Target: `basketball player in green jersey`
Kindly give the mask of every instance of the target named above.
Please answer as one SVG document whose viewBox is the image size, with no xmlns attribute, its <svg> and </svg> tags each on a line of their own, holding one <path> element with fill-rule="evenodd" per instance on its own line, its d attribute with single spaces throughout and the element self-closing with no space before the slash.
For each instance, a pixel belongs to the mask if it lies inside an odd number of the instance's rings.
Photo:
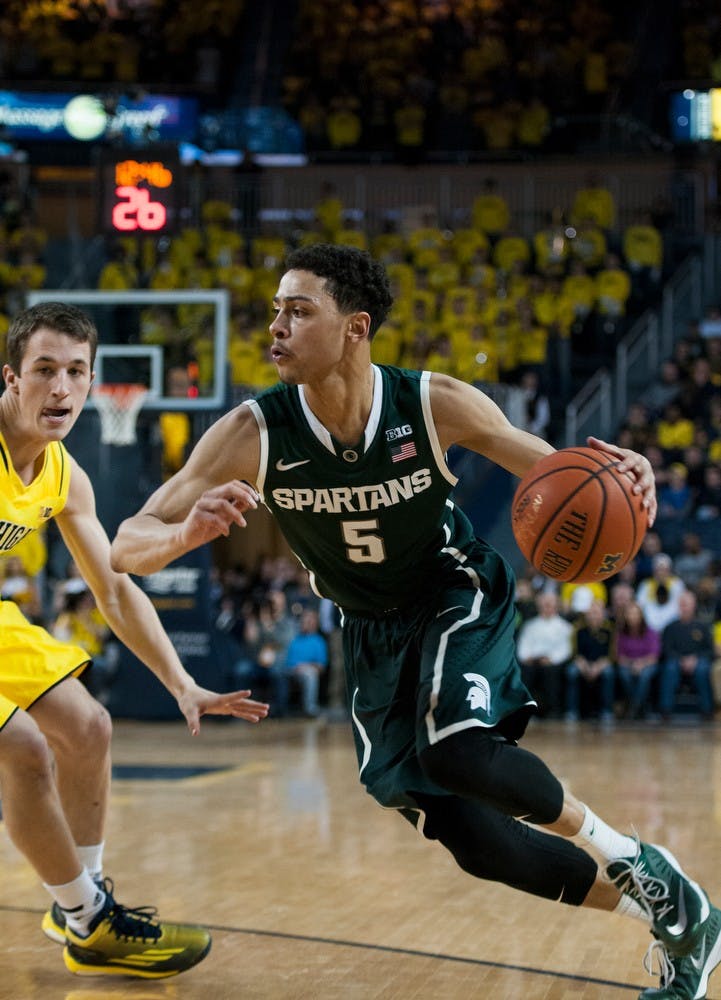
<svg viewBox="0 0 721 1000">
<path fill-rule="evenodd" d="M 76 974 L 122 974 L 154 979 L 174 975 L 200 962 L 210 948 L 210 936 L 204 928 L 158 922 L 150 908 L 131 909 L 114 901 L 111 882 L 102 878 L 103 832 L 109 795 L 111 723 L 107 712 L 77 679 L 90 664 L 84 649 L 57 641 L 42 628 L 28 622 L 13 601 L 0 601 L 0 785 L 4 820 L 8 834 L 39 875 L 55 901 L 43 920 L 43 931 L 64 944 L 64 964 Z M 112 630 L 155 674 L 176 699 L 192 733 L 197 733 L 203 713 L 230 714 L 255 721 L 267 714 L 267 706 L 248 700 L 248 690 L 222 695 L 200 688 L 184 669 L 147 596 L 129 578 L 110 569 L 110 543 L 96 515 L 93 491 L 87 476 L 61 444 L 77 420 L 90 389 L 98 333 L 89 318 L 73 306 L 47 302 L 24 311 L 14 319 L 7 334 L 7 362 L 3 368 L 5 391 L 0 398 L 0 549 L 6 551 L 53 518 Z"/>
<path fill-rule="evenodd" d="M 351 247 L 318 245 L 291 252 L 274 301 L 271 352 L 281 383 L 227 414 L 205 433 L 183 468 L 150 498 L 139 513 L 122 524 L 110 552 L 116 570 L 152 573 L 189 550 L 246 523 L 245 514 L 263 500 L 309 572 L 317 592 L 336 601 L 342 612 L 346 677 L 361 780 L 381 805 L 396 808 L 430 839 L 440 840 L 466 872 L 553 900 L 623 913 L 649 922 L 654 955 L 663 959 L 660 990 L 643 991 L 642 997 L 701 997 L 721 953 L 721 915 L 668 851 L 615 831 L 566 790 L 540 759 L 517 745 L 535 706 L 520 677 L 514 649 L 514 586 L 511 571 L 499 554 L 473 534 L 469 521 L 448 496 L 455 481 L 443 457 L 452 443 L 468 447 L 521 477 L 551 446 L 512 425 L 482 391 L 443 375 L 372 365 L 369 343 L 392 305 L 385 270 L 368 255 Z M 653 476 L 647 460 L 636 453 L 592 438 L 588 443 L 613 455 L 634 478 L 652 522 L 656 512 Z M 569 841 L 576 836 L 605 859 L 600 867 L 592 855 Z"/>
</svg>

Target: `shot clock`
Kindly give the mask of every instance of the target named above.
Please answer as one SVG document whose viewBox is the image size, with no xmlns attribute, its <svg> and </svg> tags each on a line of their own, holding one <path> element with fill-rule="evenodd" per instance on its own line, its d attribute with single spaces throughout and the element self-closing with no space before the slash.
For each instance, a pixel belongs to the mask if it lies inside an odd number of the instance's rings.
<svg viewBox="0 0 721 1000">
<path fill-rule="evenodd" d="M 121 235 L 159 235 L 174 232 L 177 223 L 178 191 L 180 184 L 180 162 L 176 150 L 155 146 L 147 149 L 133 148 L 127 151 L 104 152 L 100 165 L 101 181 L 101 222 L 104 231 Z"/>
</svg>

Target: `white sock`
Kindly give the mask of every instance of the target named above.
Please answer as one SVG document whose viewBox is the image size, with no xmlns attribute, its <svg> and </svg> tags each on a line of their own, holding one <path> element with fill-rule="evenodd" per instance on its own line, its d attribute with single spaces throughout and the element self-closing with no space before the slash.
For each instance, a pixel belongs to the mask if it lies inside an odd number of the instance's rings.
<svg viewBox="0 0 721 1000">
<path fill-rule="evenodd" d="M 613 912 L 620 915 L 626 915 L 634 918 L 639 919 L 648 924 L 653 923 L 647 912 L 631 897 L 623 894 Z"/>
<path fill-rule="evenodd" d="M 97 882 L 101 881 L 103 876 L 103 861 L 104 841 L 98 844 L 77 847 L 77 851 L 80 861 L 85 867 L 93 880 Z"/>
<path fill-rule="evenodd" d="M 583 822 L 577 836 L 593 847 L 607 860 L 612 860 L 623 857 L 635 857 L 637 850 L 637 843 L 635 839 L 614 830 L 592 812 L 588 807 L 584 805 L 585 813 Z"/>
<path fill-rule="evenodd" d="M 90 922 L 95 915 L 102 909 L 106 897 L 91 878 L 87 870 L 84 867 L 79 876 L 71 882 L 59 885 L 43 884 L 64 912 L 68 926 L 74 932 L 82 936 L 87 935 Z"/>
</svg>

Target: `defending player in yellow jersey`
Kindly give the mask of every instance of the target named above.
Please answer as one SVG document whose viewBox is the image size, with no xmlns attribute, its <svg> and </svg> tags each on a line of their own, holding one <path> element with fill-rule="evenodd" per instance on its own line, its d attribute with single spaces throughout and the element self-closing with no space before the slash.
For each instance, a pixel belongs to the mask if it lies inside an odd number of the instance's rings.
<svg viewBox="0 0 721 1000">
<path fill-rule="evenodd" d="M 114 901 L 112 883 L 103 877 L 104 826 L 109 793 L 111 725 L 109 715 L 77 679 L 90 662 L 82 647 L 62 643 L 28 621 L 12 601 L 0 601 L 0 785 L 5 825 L 11 839 L 35 869 L 54 901 L 41 926 L 48 936 L 65 944 L 64 962 L 72 973 L 167 977 L 186 970 L 201 961 L 210 948 L 210 936 L 204 928 L 159 922 L 150 908 L 131 909 Z M 197 734 L 202 714 L 227 714 L 257 722 L 267 714 L 267 706 L 249 699 L 249 691 L 220 694 L 199 687 L 183 667 L 147 596 L 128 576 L 111 570 L 109 540 L 97 517 L 91 482 L 62 444 L 80 414 L 92 382 L 98 332 L 82 310 L 59 303 L 45 303 L 26 310 L 13 319 L 7 338 L 7 363 L 2 367 L 6 391 L 0 398 L 0 550 L 8 551 L 52 517 L 111 629 L 174 695 L 192 733 Z"/>
</svg>

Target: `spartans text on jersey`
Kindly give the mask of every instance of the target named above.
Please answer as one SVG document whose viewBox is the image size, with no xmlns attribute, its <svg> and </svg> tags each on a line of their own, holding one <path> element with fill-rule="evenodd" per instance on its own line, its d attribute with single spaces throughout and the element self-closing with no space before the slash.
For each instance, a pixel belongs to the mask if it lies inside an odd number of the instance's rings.
<svg viewBox="0 0 721 1000">
<path fill-rule="evenodd" d="M 384 507 L 390 507 L 410 499 L 432 486 L 431 469 L 423 468 L 403 477 L 390 479 L 384 482 L 370 485 L 333 487 L 329 488 L 277 488 L 272 491 L 272 498 L 280 509 L 336 514 L 374 511 Z"/>
</svg>

